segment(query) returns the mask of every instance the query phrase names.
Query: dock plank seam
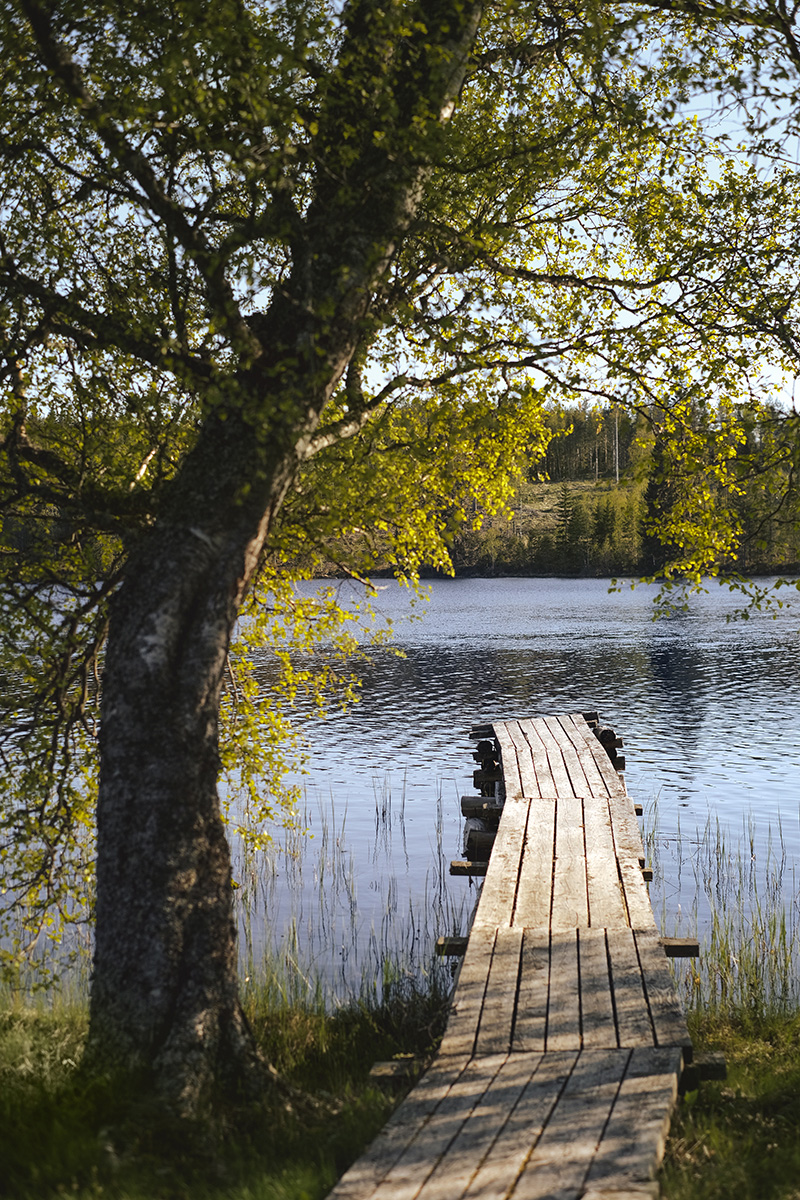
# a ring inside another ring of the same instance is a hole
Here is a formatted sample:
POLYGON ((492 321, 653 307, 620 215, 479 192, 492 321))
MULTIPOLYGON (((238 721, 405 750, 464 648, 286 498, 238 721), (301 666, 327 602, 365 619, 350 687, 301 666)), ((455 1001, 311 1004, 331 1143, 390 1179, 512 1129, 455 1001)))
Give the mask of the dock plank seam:
POLYGON ((537 773, 534 759, 531 749, 522 732, 519 722, 509 722, 506 728, 515 751, 520 780, 521 795, 530 797, 539 796, 541 792, 541 785, 537 773))
POLYGON ((528 840, 528 831, 530 826, 532 809, 531 800, 527 801, 526 810, 521 842, 519 861, 516 868, 511 909, 509 915, 509 925, 514 926, 514 917, 517 909, 520 890, 522 882, 522 870, 525 854, 525 850, 528 840))
POLYGON ((583 874, 585 889, 586 917, 586 926, 590 925, 591 921, 590 889, 589 874, 589 857, 586 830, 586 814, 587 810, 586 801, 582 793, 580 801, 581 805, 581 826, 583 842, 584 871, 583 874))
POLYGON ((544 723, 552 735, 560 751, 569 778, 575 794, 583 796, 591 791, 590 785, 579 756, 571 742, 557 718, 544 718, 544 723))
POLYGON ((576 723, 576 718, 572 715, 558 717, 559 722, 576 751, 581 761, 591 793, 601 796, 610 794, 607 783, 597 764, 592 748, 581 735, 576 723))
POLYGON ((512 924, 524 927, 543 923, 531 918, 535 916, 538 907, 546 915, 548 927, 551 921, 555 871, 556 799, 541 797, 536 800, 539 819, 532 822, 533 800, 529 805, 524 844, 517 877, 514 905, 511 916, 512 924), (550 850, 545 858, 546 849, 550 850))
POLYGON ((546 750, 541 740, 531 726, 530 722, 521 721, 516 723, 520 736, 528 747, 528 752, 532 762, 540 794, 544 796, 558 794, 556 788, 546 750))
MULTIPOLYGON (((597 1150, 601 1146, 623 1088, 624 1082, 630 1068, 634 1052, 631 1050, 620 1076, 618 1085, 607 1113, 606 1118, 597 1141, 597 1150)), ((586 1171, 581 1182, 581 1193, 585 1189, 588 1179, 594 1165, 596 1155, 596 1151, 587 1165, 586 1171)))

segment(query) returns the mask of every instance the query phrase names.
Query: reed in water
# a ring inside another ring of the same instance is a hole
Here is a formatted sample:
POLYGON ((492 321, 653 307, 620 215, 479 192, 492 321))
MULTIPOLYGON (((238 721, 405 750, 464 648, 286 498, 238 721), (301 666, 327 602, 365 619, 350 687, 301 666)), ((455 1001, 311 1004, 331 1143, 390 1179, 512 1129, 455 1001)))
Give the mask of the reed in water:
MULTIPOLYGON (((291 914, 270 946, 256 935, 255 908, 269 899, 270 877, 288 866, 284 857, 250 862, 250 878, 239 877, 244 928, 243 971, 247 1010, 263 1051, 284 1082, 280 1105, 244 1108, 238 1127, 214 1132, 155 1125, 136 1103, 136 1080, 85 1081, 78 1068, 86 1025, 85 996, 79 990, 25 1000, 8 992, 0 1012, 0 1160, 5 1168, 0 1193, 26 1200, 51 1195, 116 1200, 320 1200, 385 1121, 400 1094, 376 1087, 368 1075, 374 1061, 409 1055, 424 1062, 434 1051, 446 1017, 449 972, 431 953, 434 936, 466 929, 467 914, 444 909, 444 927, 434 927, 440 880, 433 879, 417 910, 394 904, 388 877, 383 901, 385 918, 358 951, 363 972, 347 993, 342 972, 317 971, 299 920, 309 922, 308 895, 314 891, 313 921, 325 921, 328 935, 364 943, 349 865, 345 813, 321 827, 301 867, 303 908, 291 914)), ((739 842, 713 821, 695 837, 679 839, 684 896, 679 926, 664 927, 664 933, 701 933, 701 959, 676 965, 697 1049, 724 1049, 730 1078, 687 1095, 676 1115, 661 1180, 667 1200, 736 1195, 738 1200, 793 1196, 800 1173, 800 1049, 798 919, 780 829, 760 851, 747 830, 739 842)), ((377 791, 377 834, 388 825, 389 796, 377 791)))

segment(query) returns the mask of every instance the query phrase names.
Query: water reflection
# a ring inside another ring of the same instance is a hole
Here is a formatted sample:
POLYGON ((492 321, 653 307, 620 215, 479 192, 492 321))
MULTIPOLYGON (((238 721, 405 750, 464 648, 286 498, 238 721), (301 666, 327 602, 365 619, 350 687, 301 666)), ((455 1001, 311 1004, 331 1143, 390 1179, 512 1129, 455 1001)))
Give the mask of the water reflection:
MULTIPOLYGON (((670 930, 693 902, 693 873, 681 867, 675 847, 702 841, 709 817, 720 817, 736 837, 752 821, 753 854, 765 857, 769 840, 780 834, 791 863, 800 862, 800 832, 797 779, 800 751, 798 636, 800 610, 756 615, 746 622, 727 623, 738 599, 717 586, 691 600, 689 611, 653 623, 651 588, 608 593, 606 582, 593 580, 462 580, 434 582, 423 621, 407 621, 408 593, 391 585, 380 593, 379 608, 392 619, 405 659, 378 653, 363 671, 362 703, 313 726, 307 787, 312 830, 331 806, 347 813, 346 836, 350 867, 348 904, 362 964, 372 930, 386 931, 387 910, 402 916, 417 905, 433 913, 432 880, 441 889, 447 860, 460 852, 459 796, 473 791, 469 725, 482 720, 595 709, 625 737, 629 791, 648 808, 657 827, 660 873, 653 890, 654 909, 670 930)), ((293 897, 291 879, 277 864, 269 898, 270 926, 281 931, 299 902, 318 967, 341 972, 341 961, 327 963, 312 921, 307 880, 293 897)), ((464 880, 445 880, 452 901, 468 894, 464 880)), ((439 908, 441 920, 453 921, 452 911, 439 908)), ((315 877, 314 888, 324 891, 327 881, 315 877)))

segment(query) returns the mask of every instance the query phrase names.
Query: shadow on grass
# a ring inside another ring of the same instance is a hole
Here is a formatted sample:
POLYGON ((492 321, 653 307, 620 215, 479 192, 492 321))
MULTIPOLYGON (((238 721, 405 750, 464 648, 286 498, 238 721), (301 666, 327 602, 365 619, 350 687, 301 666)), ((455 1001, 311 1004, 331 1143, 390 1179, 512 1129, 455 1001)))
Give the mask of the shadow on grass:
POLYGON ((768 1016, 761 1022, 734 1022, 724 1017, 706 1016, 693 1031, 696 1048, 724 1050, 728 1066, 728 1079, 723 1083, 703 1083, 700 1090, 685 1097, 674 1118, 661 1177, 663 1195, 669 1200, 793 1200, 800 1198, 800 1015, 768 1016))
POLYGON ((146 1104, 135 1080, 84 1079, 78 1067, 85 1028, 84 1010, 9 1009, 0 1017, 0 1194, 22 1200, 61 1196, 133 1200, 320 1200, 383 1125, 399 1097, 376 1088, 368 1079, 372 1062, 402 1054, 429 1057, 441 1033, 446 1003, 437 988, 427 994, 413 987, 397 990, 379 1006, 356 1004, 329 1015, 320 1008, 272 1008, 255 992, 248 997, 251 1020, 264 1052, 295 1091, 296 1101, 279 1088, 259 1105, 240 1108, 222 1129, 169 1121, 146 1104))

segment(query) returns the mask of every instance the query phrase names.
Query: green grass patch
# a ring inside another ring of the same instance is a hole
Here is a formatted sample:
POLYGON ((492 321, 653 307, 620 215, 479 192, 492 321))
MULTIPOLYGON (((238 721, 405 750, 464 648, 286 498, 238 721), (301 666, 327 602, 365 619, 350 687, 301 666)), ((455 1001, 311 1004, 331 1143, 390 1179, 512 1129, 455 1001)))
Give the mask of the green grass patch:
MULTIPOLYGON (((386 967, 357 1000, 331 1011, 332 998, 298 969, 292 956, 265 963, 244 996, 251 1023, 266 1057, 289 1088, 276 1088, 260 1105, 241 1110, 224 1130, 169 1124, 146 1107, 129 1080, 88 1079, 78 1070, 86 1027, 86 1006, 65 1001, 0 1007, 0 1194, 20 1200, 72 1197, 89 1200, 320 1200, 384 1124, 400 1095, 377 1087, 367 1078, 373 1062, 408 1054, 424 1061, 432 1056, 445 1022, 449 978, 441 965, 423 980, 386 967)), ((764 871, 755 875, 753 846, 730 846, 716 824, 701 839, 691 862, 711 920, 700 959, 677 966, 676 981, 686 1003, 696 1050, 724 1050, 730 1074, 724 1083, 707 1082, 680 1102, 674 1118, 661 1178, 665 1200, 800 1200, 800 916, 796 905, 786 911, 782 843, 764 871)))
POLYGON ((290 1090, 277 1089, 261 1105, 239 1112, 235 1123, 211 1136, 208 1129, 169 1124, 145 1108, 128 1081, 85 1079, 78 1068, 87 1025, 85 1007, 56 1004, 51 1008, 10 1005, 0 1014, 0 1194, 18 1198, 73 1197, 86 1200, 319 1200, 378 1131, 397 1102, 398 1093, 385 1091, 368 1081, 372 1062, 407 1054, 423 1059, 431 1055, 442 1030, 447 1003, 435 978, 426 989, 407 981, 385 989, 380 1003, 363 999, 330 1014, 319 1001, 285 1003, 268 988, 250 990, 246 1001, 258 1042, 290 1090))
POLYGON ((704 1082, 698 1090, 684 1097, 674 1116, 661 1176, 662 1194, 667 1200, 795 1200, 800 1199, 800 1013, 761 1014, 756 1020, 748 1013, 714 1012, 704 1015, 695 1011, 689 1023, 696 1050, 724 1050, 729 1074, 725 1082, 704 1082))
POLYGON ((696 887, 695 911, 700 905, 709 918, 699 960, 675 964, 676 981, 686 1007, 689 1027, 696 1053, 717 1050, 725 1053, 729 1077, 723 1082, 706 1081, 682 1099, 674 1114, 661 1175, 662 1196, 671 1200, 800 1200, 800 912, 785 879, 787 856, 780 827, 758 851, 751 822, 737 842, 714 820, 700 832, 688 863, 679 836, 678 853, 682 863, 694 872, 696 887))

